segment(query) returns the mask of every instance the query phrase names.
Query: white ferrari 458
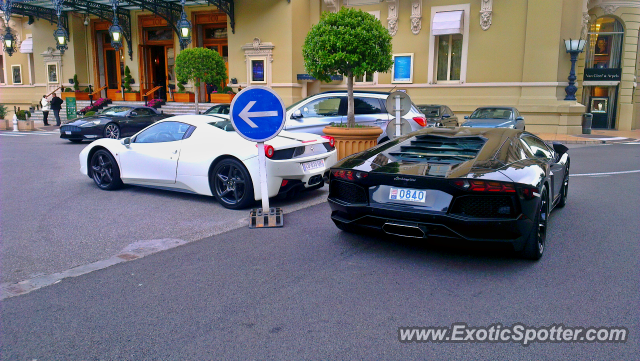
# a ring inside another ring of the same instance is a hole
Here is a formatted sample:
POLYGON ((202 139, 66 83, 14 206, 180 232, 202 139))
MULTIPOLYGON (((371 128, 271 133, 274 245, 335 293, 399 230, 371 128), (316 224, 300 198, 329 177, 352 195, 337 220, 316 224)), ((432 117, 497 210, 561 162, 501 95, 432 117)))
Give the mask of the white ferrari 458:
MULTIPOLYGON (((184 115, 168 118, 151 125, 131 137, 120 139, 98 139, 83 149, 79 156, 81 172, 93 179, 97 186, 104 190, 114 190, 125 184, 129 184, 213 196, 225 207, 233 209, 245 208, 261 198, 257 143, 248 141, 237 134, 227 116, 184 115)), ((338 160, 333 138, 312 134, 283 132, 265 143, 265 152, 267 157, 268 197, 279 195, 294 195, 301 190, 319 188, 324 185, 323 174, 338 160)))

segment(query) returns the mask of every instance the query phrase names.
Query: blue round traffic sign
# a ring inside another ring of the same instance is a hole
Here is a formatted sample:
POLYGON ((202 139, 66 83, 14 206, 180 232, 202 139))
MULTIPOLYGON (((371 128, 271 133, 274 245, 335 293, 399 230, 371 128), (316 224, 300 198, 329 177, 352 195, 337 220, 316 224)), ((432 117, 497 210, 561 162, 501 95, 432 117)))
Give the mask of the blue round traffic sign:
POLYGON ((286 110, 282 100, 272 89, 262 86, 250 86, 239 92, 234 98, 230 106, 230 119, 237 133, 244 138, 251 141, 259 142, 263 142, 273 138, 281 131, 285 123, 285 114, 286 110))

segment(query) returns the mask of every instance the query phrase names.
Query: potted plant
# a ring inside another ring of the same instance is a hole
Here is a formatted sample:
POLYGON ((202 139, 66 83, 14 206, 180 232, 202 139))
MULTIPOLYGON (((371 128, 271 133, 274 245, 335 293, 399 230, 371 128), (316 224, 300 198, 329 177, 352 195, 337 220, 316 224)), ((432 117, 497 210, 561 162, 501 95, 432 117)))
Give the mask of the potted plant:
POLYGON ((324 133, 335 138, 339 159, 364 150, 377 144, 377 139, 382 132, 380 127, 356 127, 354 112, 354 99, 353 95, 354 77, 362 76, 366 73, 383 72, 389 71, 393 65, 391 37, 387 29, 372 15, 363 11, 352 8, 343 8, 336 13, 323 13, 320 22, 312 27, 307 35, 303 48, 303 55, 306 69, 309 74, 319 80, 326 82, 331 82, 331 75, 341 74, 347 78, 348 99, 347 118, 347 123, 323 128, 324 133))
POLYGON ((131 86, 132 81, 133 79, 131 75, 130 70, 128 66, 125 66, 125 70, 124 75, 125 75, 124 82, 124 90, 125 88, 124 96, 124 100, 129 101, 139 101, 141 100, 141 96, 139 91, 134 91, 131 86))
MULTIPOLYGON (((226 79, 226 67, 223 58, 215 51, 205 48, 189 48, 181 51, 175 60, 176 73, 179 86, 183 83, 190 81, 194 82, 195 95, 194 98, 196 105, 195 110, 197 115, 199 113, 198 92, 201 82, 212 84, 219 84, 226 79)), ((181 93, 176 93, 175 100, 179 102, 178 97, 181 93)), ((180 89, 184 89, 184 85, 180 89)))
POLYGON ((147 102, 147 106, 152 107, 156 109, 160 108, 161 106, 165 104, 165 101, 163 99, 159 99, 156 98, 152 99, 147 102))
POLYGON ((30 120, 31 114, 29 111, 25 110, 20 110, 15 113, 17 114, 16 115, 18 120, 18 129, 21 131, 31 131, 35 130, 34 120, 30 120))
POLYGON ((230 87, 224 87, 220 93, 219 94, 216 90, 211 94, 210 95, 210 102, 215 103, 231 103, 236 94, 230 87))
POLYGON ((195 100, 195 95, 191 92, 186 91, 186 90, 183 83, 179 82, 178 83, 177 85, 178 89, 174 94, 174 98, 173 96, 175 102, 194 102, 195 100))
POLYGON ((75 93, 72 88, 66 87, 61 93, 60 99, 64 100, 68 97, 75 97, 75 93))
POLYGON ((1 130, 5 130, 9 129, 8 121, 6 120, 5 119, 6 116, 8 112, 7 113, 7 108, 4 104, 0 104, 0 128, 1 130))

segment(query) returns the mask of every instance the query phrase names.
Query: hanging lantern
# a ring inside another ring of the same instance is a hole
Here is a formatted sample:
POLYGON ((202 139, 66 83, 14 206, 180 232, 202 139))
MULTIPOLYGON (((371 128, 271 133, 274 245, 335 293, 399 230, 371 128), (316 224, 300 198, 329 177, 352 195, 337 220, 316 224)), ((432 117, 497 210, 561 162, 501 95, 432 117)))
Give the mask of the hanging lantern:
POLYGON ((182 10, 181 18, 176 24, 179 31, 179 41, 182 49, 186 48, 187 45, 191 43, 191 33, 192 27, 191 23, 187 20, 187 16, 184 9, 185 1, 181 0, 182 10))
POLYGON ((68 35, 66 31, 63 27, 59 25, 57 30, 54 31, 54 37, 56 41, 56 49, 58 49, 62 54, 68 48, 67 43, 68 35))
POLYGON ((113 48, 117 51, 122 47, 122 29, 120 25, 118 23, 117 17, 114 17, 113 23, 109 30, 110 35, 111 39, 111 44, 113 48))
POLYGON ((10 32, 10 27, 6 27, 6 32, 3 38, 4 51, 8 56, 12 56, 14 52, 16 47, 16 43, 14 35, 10 32))

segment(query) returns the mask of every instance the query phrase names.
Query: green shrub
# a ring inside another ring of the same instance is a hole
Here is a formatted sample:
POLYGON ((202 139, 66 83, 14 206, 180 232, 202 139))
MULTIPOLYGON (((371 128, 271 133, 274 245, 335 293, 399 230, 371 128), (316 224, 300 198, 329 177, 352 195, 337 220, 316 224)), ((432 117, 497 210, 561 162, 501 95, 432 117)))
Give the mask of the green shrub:
POLYGON ((30 116, 31 118, 31 114, 29 111, 23 110, 19 110, 21 111, 17 111, 16 115, 19 121, 20 120, 24 120, 26 121, 30 116))
POLYGON ((7 114, 7 107, 5 105, 1 104, 0 105, 0 119, 4 119, 7 114))
POLYGON ((70 88, 68 87, 64 89, 64 92, 72 92, 74 91, 70 88))
POLYGON ((185 88, 183 84, 181 83, 183 82, 178 82, 177 87, 178 85, 178 93, 185 93, 185 88))
POLYGON ((124 75, 125 73, 124 84, 125 92, 130 93, 132 93, 131 82, 133 79, 130 73, 130 70, 128 66, 125 66, 125 70, 124 75))
POLYGON ((235 93, 231 87, 226 86, 222 89, 221 93, 228 94, 235 94, 235 93))
POLYGON ((88 87, 86 87, 83 91, 87 93, 90 93, 90 88, 88 87))
POLYGON ((74 83, 73 85, 74 91, 79 91, 79 84, 77 74, 74 74, 73 81, 74 79, 74 83))
POLYGON ((85 117, 89 117, 94 115, 97 113, 94 111, 89 111, 85 113, 84 116, 85 117))

